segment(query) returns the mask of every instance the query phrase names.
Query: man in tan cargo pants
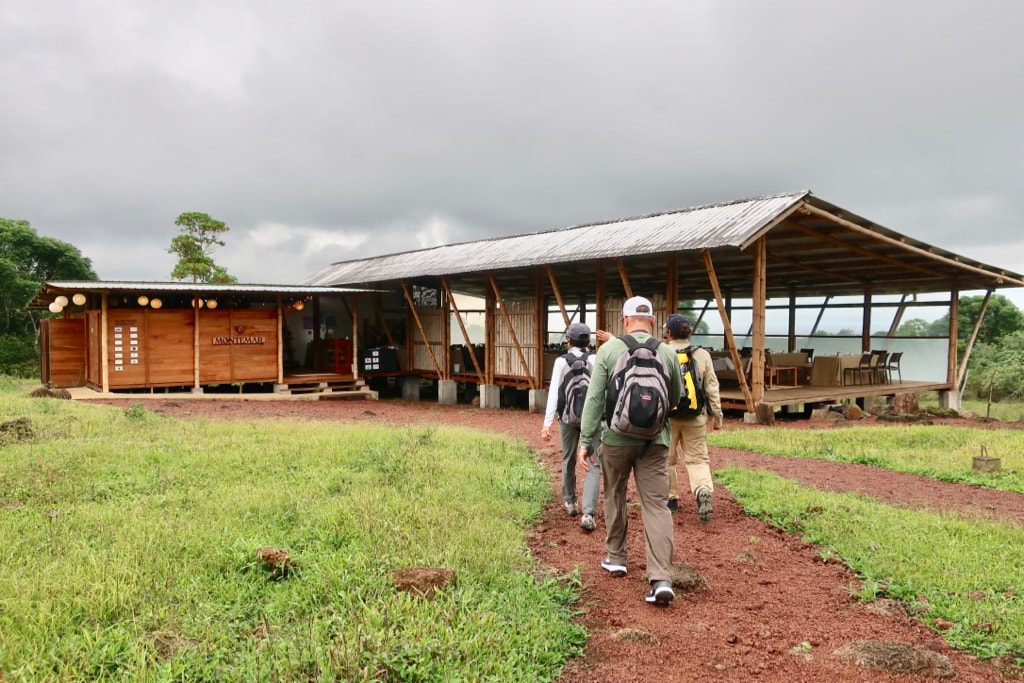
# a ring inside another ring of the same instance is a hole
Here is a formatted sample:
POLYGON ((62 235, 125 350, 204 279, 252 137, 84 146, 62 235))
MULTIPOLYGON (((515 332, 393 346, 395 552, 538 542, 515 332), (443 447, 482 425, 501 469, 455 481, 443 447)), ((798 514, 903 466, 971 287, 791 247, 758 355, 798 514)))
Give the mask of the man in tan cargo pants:
MULTIPOLYGON (((608 426, 603 429, 600 447, 600 460, 605 492, 606 556, 600 566, 612 576, 625 576, 627 572, 627 523, 626 494, 629 477, 632 472, 640 502, 646 547, 646 577, 651 587, 645 598, 649 604, 669 605, 675 597, 672 587, 672 563, 674 551, 673 522, 667 506, 669 426, 667 418, 660 432, 652 439, 644 440, 621 435, 608 426)), ((612 374, 619 356, 629 351, 623 338, 612 338, 598 350, 587 395, 581 426, 579 457, 585 471, 595 465, 596 455, 590 445, 599 428, 605 412, 607 394, 611 388, 612 374)), ((631 297, 623 303, 623 326, 626 333, 642 344, 651 338, 655 323, 654 309, 650 301, 642 297, 631 297)), ((664 343, 658 345, 657 352, 666 365, 669 406, 678 402, 681 391, 679 365, 674 352, 664 343)))
MULTIPOLYGON (((670 418, 671 438, 668 457, 669 485, 668 507, 674 514, 678 508, 678 482, 677 467, 680 449, 682 451, 691 490, 696 502, 699 519, 704 523, 709 522, 713 514, 712 495, 714 490, 707 445, 708 413, 712 416, 712 429, 721 429, 723 418, 718 381, 710 354, 706 350, 698 348, 693 350, 693 359, 697 367, 707 399, 707 411, 693 417, 670 418)), ((672 314, 667 319, 664 331, 667 343, 677 352, 687 349, 691 344, 692 327, 690 321, 680 314, 672 314)))

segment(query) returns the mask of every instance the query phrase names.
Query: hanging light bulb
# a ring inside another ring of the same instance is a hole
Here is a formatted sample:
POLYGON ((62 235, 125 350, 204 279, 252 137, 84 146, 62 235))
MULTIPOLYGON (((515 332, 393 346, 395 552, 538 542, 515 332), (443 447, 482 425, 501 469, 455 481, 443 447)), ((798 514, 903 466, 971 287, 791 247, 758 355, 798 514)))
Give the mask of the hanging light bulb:
POLYGON ((77 293, 73 295, 72 300, 74 304, 80 306, 86 303, 87 297, 82 293, 77 293))
POLYGON ((141 295, 137 298, 137 302, 139 306, 146 306, 151 300, 145 295, 141 295))
POLYGON ((54 303, 55 303, 62 308, 66 306, 69 301, 67 297, 63 295, 55 297, 54 303))
POLYGON ((63 310, 63 306, 62 306, 56 301, 49 303, 48 308, 50 312, 55 313, 59 313, 63 310))
POLYGON ((218 304, 216 300, 211 298, 206 302, 207 308, 212 309, 213 309, 217 308, 218 304))
POLYGON ((149 301, 150 306, 155 309, 158 309, 162 307, 162 300, 158 298, 154 298, 149 301))

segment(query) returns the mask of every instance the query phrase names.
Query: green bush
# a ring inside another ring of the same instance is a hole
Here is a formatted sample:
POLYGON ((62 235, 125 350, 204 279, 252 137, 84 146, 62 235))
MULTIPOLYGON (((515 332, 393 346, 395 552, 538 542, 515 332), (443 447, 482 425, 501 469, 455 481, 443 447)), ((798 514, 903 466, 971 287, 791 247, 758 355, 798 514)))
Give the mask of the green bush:
POLYGON ((32 339, 8 334, 0 335, 0 371, 7 375, 25 378, 39 376, 39 356, 32 339))
POLYGON ((993 400, 1014 399, 1024 399, 1024 331, 1018 331, 1000 338, 998 343, 986 344, 978 344, 972 352, 968 378, 964 388, 964 396, 987 399, 991 393, 993 400))

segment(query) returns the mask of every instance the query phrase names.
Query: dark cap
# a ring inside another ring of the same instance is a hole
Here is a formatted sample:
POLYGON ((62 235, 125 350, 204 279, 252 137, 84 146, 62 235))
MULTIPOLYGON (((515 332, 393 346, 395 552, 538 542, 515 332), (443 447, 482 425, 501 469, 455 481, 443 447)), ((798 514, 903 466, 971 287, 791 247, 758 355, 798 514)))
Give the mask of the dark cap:
POLYGON ((567 337, 574 342, 580 341, 581 337, 588 337, 591 333, 590 327, 583 323, 572 323, 567 330, 567 337))
POLYGON ((678 337, 682 335, 684 326, 687 327, 691 327, 689 319, 680 314, 671 314, 668 318, 665 326, 667 330, 671 332, 674 336, 678 337))

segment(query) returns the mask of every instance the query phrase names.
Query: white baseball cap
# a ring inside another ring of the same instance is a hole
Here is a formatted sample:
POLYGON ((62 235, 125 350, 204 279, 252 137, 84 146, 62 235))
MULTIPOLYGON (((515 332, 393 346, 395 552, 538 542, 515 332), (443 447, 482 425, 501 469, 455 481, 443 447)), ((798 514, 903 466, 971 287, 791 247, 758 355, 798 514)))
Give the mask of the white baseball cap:
POLYGON ((623 305, 622 313, 623 317, 654 317, 654 310, 650 301, 643 297, 636 296, 627 299, 623 305))

